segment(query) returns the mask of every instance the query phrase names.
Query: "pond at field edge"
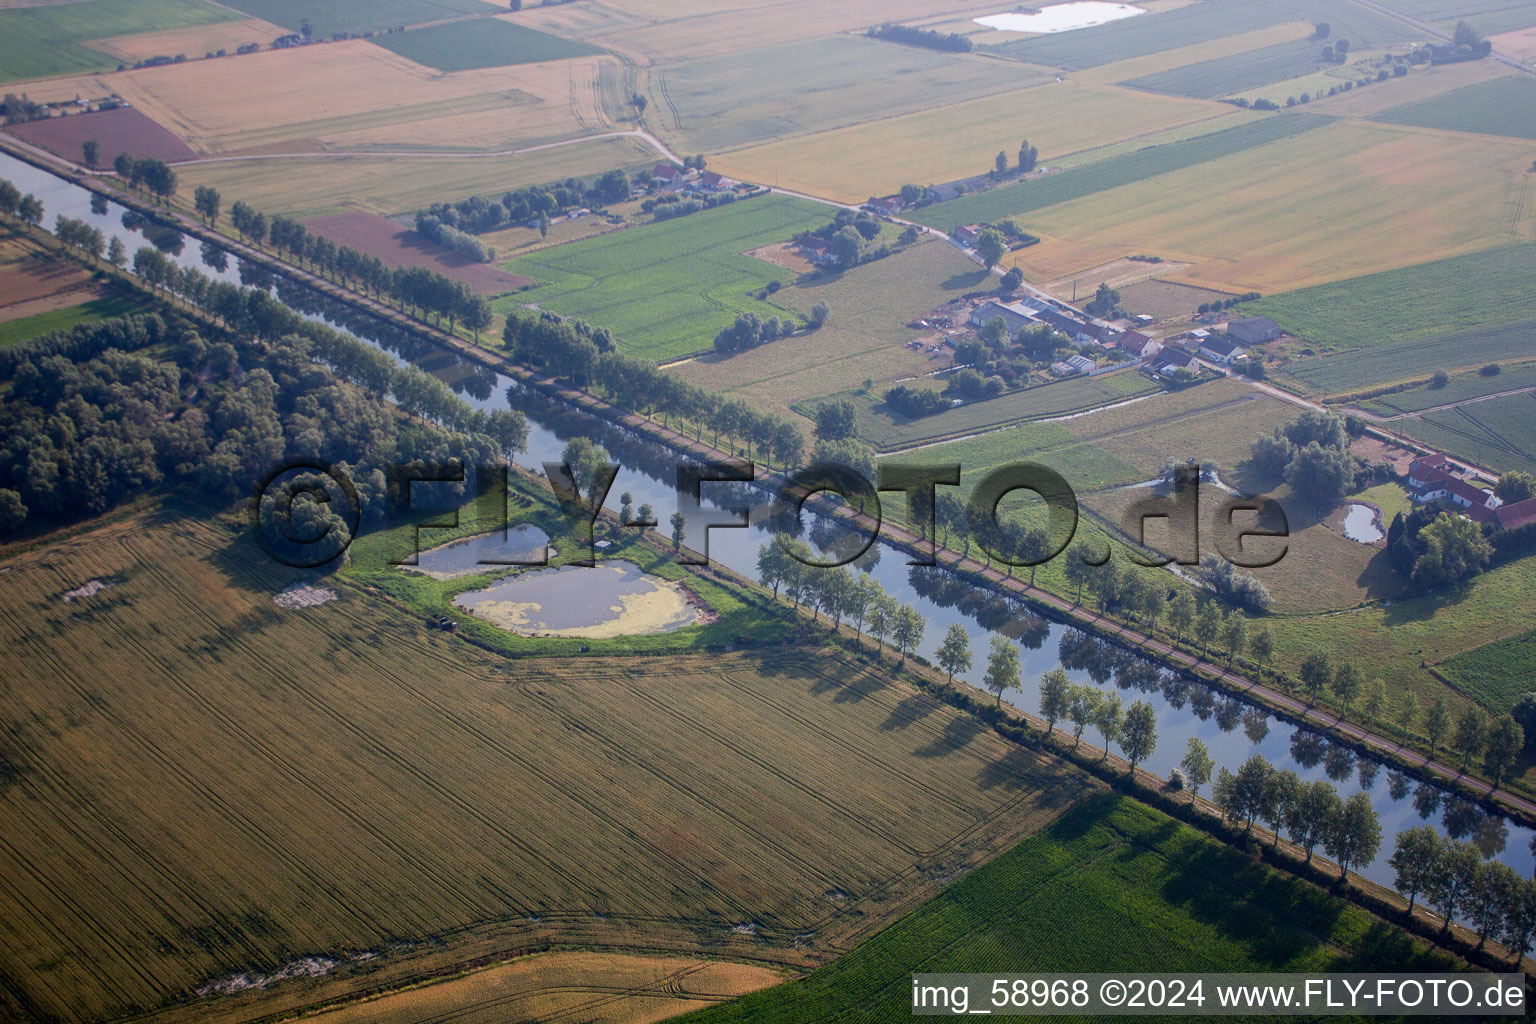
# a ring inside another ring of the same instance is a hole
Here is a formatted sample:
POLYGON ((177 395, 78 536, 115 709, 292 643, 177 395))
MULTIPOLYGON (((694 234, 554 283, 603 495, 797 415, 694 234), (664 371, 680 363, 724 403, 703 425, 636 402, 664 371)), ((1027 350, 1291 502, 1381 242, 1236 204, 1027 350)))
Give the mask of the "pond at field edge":
POLYGON ((572 637, 595 639, 669 632, 704 620, 690 593, 679 584, 645 573, 640 567, 626 560, 603 561, 591 568, 573 566, 525 571, 480 590, 463 592, 453 600, 456 606, 505 629, 524 635, 572 637))
POLYGON ((998 30, 1034 33, 1057 33, 1095 26, 1147 13, 1144 9, 1129 4, 1108 2, 1101 0, 1077 0, 1072 2, 1047 6, 1033 13, 1009 12, 974 18, 975 23, 998 30))
POLYGON ((533 563, 547 558, 549 536, 544 531, 530 524, 522 524, 506 531, 505 539, 498 532, 453 541, 421 552, 416 557, 415 564, 401 564, 399 568, 429 576, 441 581, 481 572, 491 572, 510 563, 533 563))
POLYGON ((1348 539, 1367 544, 1374 544, 1385 535, 1380 526, 1377 510, 1372 506, 1361 503, 1351 503, 1342 523, 1342 531, 1348 539))

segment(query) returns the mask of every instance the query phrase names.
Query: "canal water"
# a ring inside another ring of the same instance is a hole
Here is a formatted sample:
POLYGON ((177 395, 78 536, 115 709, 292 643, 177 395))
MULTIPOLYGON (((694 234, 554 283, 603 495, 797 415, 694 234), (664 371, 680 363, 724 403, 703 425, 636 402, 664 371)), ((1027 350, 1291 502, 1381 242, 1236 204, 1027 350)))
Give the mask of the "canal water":
MULTIPOLYGON (((1388 886, 1393 880, 1388 862, 1397 832, 1428 820, 1446 834, 1475 841, 1484 853, 1527 875, 1533 874, 1532 830, 1453 797, 1435 785, 1401 774, 1190 678, 1162 670, 1127 651, 956 584, 952 575, 910 567, 907 554, 877 542, 857 564, 900 601, 916 606, 928 623, 917 652, 932 660, 947 628, 957 622, 969 631, 975 666, 961 678, 980 686, 990 632, 996 629, 1020 641, 1025 687, 1002 695, 1005 701, 1027 712, 1038 712, 1037 681, 1043 672, 1064 664, 1073 680, 1151 704, 1157 716, 1157 745, 1144 766, 1164 777, 1180 763, 1190 737, 1204 741, 1217 764, 1233 771, 1254 752, 1308 780, 1329 779, 1343 796, 1365 791, 1379 815, 1383 839, 1377 858, 1358 873, 1388 886)), ((636 505, 650 503, 663 524, 677 506, 675 484, 680 456, 642 436, 523 387, 514 380, 465 361, 435 345, 281 277, 275 293, 299 312, 325 321, 439 377, 479 409, 518 408, 529 418, 529 444, 515 461, 540 473, 544 462, 557 462, 567 440, 582 435, 602 443, 621 467, 607 503, 616 510, 621 493, 630 492, 636 505)), ((147 243, 138 232, 121 224, 124 208, 110 202, 104 215, 91 212, 91 193, 50 173, 0 153, 0 176, 44 200, 46 226, 60 213, 82 219, 123 240, 130 253, 147 243)), ((711 507, 753 503, 750 527, 709 531, 708 557, 754 579, 758 548, 772 538, 762 494, 746 485, 704 484, 706 514, 724 523, 732 517, 711 507)), ((241 281, 234 258, 221 274, 202 264, 199 243, 190 238, 176 260, 233 283, 241 281)), ((809 538, 826 540, 837 530, 808 512, 803 519, 809 538)), ((687 543, 698 551, 704 548, 702 516, 688 520, 687 543)), ((1092 726, 1084 734, 1085 743, 1097 738, 1092 726)), ((431 545, 430 531, 423 531, 423 547, 431 545)))

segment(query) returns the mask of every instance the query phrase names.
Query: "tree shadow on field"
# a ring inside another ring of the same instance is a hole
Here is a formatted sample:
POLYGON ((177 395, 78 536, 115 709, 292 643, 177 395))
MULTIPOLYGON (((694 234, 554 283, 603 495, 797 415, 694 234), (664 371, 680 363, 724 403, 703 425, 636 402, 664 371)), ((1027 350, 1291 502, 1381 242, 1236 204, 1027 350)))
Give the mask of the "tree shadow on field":
POLYGON ((893 708, 884 722, 878 727, 881 732, 889 732, 905 729, 911 725, 928 717, 941 706, 938 701, 922 693, 915 693, 907 696, 893 708))
MULTIPOLYGON (((1032 752, 1018 747, 1014 747, 1000 758, 987 762, 977 776, 977 782, 981 789, 990 790, 1001 787, 1007 792, 1019 792, 1040 788, 1040 780, 1037 776, 1040 769, 1039 761, 1032 752)), ((1054 792, 1061 787, 1049 785, 1042 795, 1050 791, 1058 798, 1062 795, 1054 792)))
POLYGON ((973 289, 980 285, 990 277, 990 271, 979 267, 973 271, 953 274, 941 283, 941 287, 946 290, 973 289))
POLYGON ((834 698, 834 703, 857 702, 888 687, 888 682, 881 674, 866 672, 858 675, 845 686, 838 690, 834 698))
POLYGON ((946 724, 941 734, 929 743, 913 751, 918 757, 933 758, 948 756, 966 747, 979 735, 989 730, 987 726, 970 716, 960 716, 952 719, 946 724))

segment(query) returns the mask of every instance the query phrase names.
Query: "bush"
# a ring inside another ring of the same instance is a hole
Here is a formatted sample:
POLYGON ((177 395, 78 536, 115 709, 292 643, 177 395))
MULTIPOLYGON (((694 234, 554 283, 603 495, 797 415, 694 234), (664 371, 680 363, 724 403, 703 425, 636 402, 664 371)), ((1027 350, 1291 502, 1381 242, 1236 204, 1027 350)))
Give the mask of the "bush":
POLYGON ((1434 372, 1431 379, 1431 387, 1438 389, 1443 388, 1449 384, 1450 380, 1450 376, 1447 371, 1442 369, 1434 372))
POLYGON ((943 395, 933 389, 903 385, 897 385, 886 392, 884 400, 888 407, 910 418, 918 418, 939 412, 949 407, 950 403, 943 395))
POLYGON ((1482 376, 1487 377, 1498 376, 1501 372, 1501 366, 1497 363, 1490 363, 1483 366, 1479 371, 1482 376))

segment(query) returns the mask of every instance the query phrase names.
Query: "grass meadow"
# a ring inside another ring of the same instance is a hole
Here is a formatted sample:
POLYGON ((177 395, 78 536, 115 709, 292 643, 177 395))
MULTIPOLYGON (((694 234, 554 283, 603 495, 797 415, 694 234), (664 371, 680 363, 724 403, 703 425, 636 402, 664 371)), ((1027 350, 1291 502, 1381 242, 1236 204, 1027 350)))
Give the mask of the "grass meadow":
POLYGON ((226 6, 298 32, 307 20, 315 37, 325 39, 336 33, 356 34, 381 31, 470 14, 492 14, 498 9, 479 0, 229 0, 226 6))
POLYGON ((411 60, 446 72, 566 59, 600 53, 597 48, 496 18, 479 18, 436 25, 385 35, 376 40, 378 44, 411 60))
POLYGON ((1313 72, 1322 67, 1321 43, 1309 39, 1274 45, 1257 50, 1214 58, 1187 66, 1127 80, 1125 84, 1132 87, 1198 98, 1214 98, 1233 95, 1260 86, 1313 72))
POLYGON ((1536 81, 1525 75, 1515 75, 1473 85, 1433 98, 1391 109, 1375 116, 1376 120, 1414 126, 1536 139, 1536 81))
POLYGON ((529 303, 610 329, 622 351, 662 363, 710 349, 714 336, 741 312, 785 318, 789 310, 754 297, 772 280, 792 280, 794 272, 742 254, 748 250, 787 240, 800 231, 820 227, 832 219, 829 207, 785 196, 766 196, 532 253, 504 265, 513 272, 541 283, 497 304, 499 313, 529 303))
POLYGON ((1120 796, 1106 794, 1084 802, 1059 820, 859 946, 842 959, 804 978, 682 1019, 688 1024, 836 1022, 904 1019, 911 1011, 913 973, 1140 971, 1447 971, 1455 963, 1385 922, 1311 884, 1282 875, 1156 811, 1120 796))
POLYGON ((1522 695, 1536 688, 1536 629, 1464 652, 1451 658, 1436 667, 1455 685, 1493 712, 1501 714, 1509 712, 1522 695))
POLYGON ((1021 215, 1225 157, 1324 126, 1326 119, 1277 114, 1260 120, 1143 149, 1135 149, 1057 173, 944 202, 913 212, 909 218, 947 231, 966 224, 996 221, 1005 217, 1021 215))
POLYGON ((816 302, 824 302, 832 312, 826 323, 813 333, 792 336, 758 348, 725 356, 710 354, 673 367, 673 373, 712 392, 736 394, 760 409, 791 417, 793 403, 834 390, 857 390, 865 380, 885 383, 927 371, 949 360, 909 348, 907 341, 932 334, 904 326, 945 302, 987 285, 987 273, 952 246, 931 238, 842 274, 804 279, 775 293, 774 302, 807 316, 816 302))
POLYGON ((148 304, 129 294, 113 294, 89 300, 78 305, 8 321, 0 322, 0 347, 5 347, 82 324, 144 311, 148 304))
POLYGON ((4 39, 5 59, 0 65, 0 82, 115 68, 119 60, 107 54, 81 45, 84 41, 233 20, 237 16, 203 0, 135 0, 131 4, 112 0, 87 0, 83 2, 27 7, 0 10, 0 39, 4 39))
POLYGON ((1427 413, 1418 418, 1393 421, 1391 428, 1437 449, 1447 451, 1500 472, 1515 470, 1536 473, 1536 394, 1525 392, 1497 397, 1451 409, 1427 413))
POLYGON ((418 616, 347 583, 271 563, 237 525, 161 508, 76 532, 6 560, 0 626, 8 652, 0 709, 5 774, 0 777, 0 919, 6 923, 0 1017, 93 1021, 186 1001, 169 1020, 283 1016, 317 1000, 419 980, 421 971, 453 973, 454 958, 500 958, 549 943, 665 949, 800 965, 829 957, 938 890, 937 880, 972 868, 1052 819, 1091 784, 891 678, 889 667, 807 642, 738 652, 510 659, 426 626, 418 616), (214 1003, 192 997, 196 987, 242 972, 270 973, 310 954, 337 960, 333 976, 286 983, 214 1003), (336 589, 335 601, 292 611, 274 606, 273 595, 298 580, 336 589), (66 604, 60 595, 93 579, 109 586, 66 604))
POLYGON ((1161 387, 1132 368, 1121 372, 1093 378, 1077 377, 1036 385, 994 398, 954 407, 930 416, 911 419, 885 406, 882 388, 876 393, 858 391, 825 395, 796 404, 796 410, 813 417, 815 408, 828 399, 847 398, 856 406, 857 434, 879 450, 893 450, 1008 425, 1020 420, 1037 419, 1079 412, 1137 396, 1156 393, 1161 387))
POLYGON ((1521 364, 1503 368, 1497 375, 1487 376, 1479 372, 1469 372, 1456 376, 1444 387, 1422 386, 1380 397, 1360 404, 1367 411, 1386 416, 1419 411, 1521 388, 1536 386, 1536 364, 1521 364))
POLYGON ((1284 366, 1279 372, 1312 394, 1337 394, 1362 390, 1374 385, 1426 377, 1438 370, 1472 369, 1494 361, 1529 358, 1536 353, 1531 338, 1536 329, 1536 320, 1525 320, 1415 340, 1302 359, 1284 366))

